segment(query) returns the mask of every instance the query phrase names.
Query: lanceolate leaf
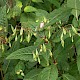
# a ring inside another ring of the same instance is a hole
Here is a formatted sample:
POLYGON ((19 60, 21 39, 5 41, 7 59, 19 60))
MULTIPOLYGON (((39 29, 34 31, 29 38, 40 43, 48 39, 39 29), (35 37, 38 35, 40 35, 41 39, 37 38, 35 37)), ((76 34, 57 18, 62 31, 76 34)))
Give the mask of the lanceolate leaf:
POLYGON ((76 17, 77 21, 78 19, 79 14, 80 16, 80 10, 74 9, 73 8, 71 13, 76 17))
POLYGON ((73 26, 77 28, 78 26, 79 28, 79 25, 77 21, 76 17, 74 17, 72 22, 73 26))
POLYGON ((78 56, 77 59, 77 65, 79 73, 80 73, 80 56, 78 56))
POLYGON ((24 63, 21 61, 19 62, 18 63, 15 67, 15 73, 20 72, 20 70, 24 71, 25 67, 24 63))
POLYGON ((33 61, 33 53, 32 52, 37 48, 34 46, 28 46, 30 47, 26 47, 18 50, 10 54, 7 58, 8 59, 18 59, 27 61, 30 60, 28 61, 33 61))
POLYGON ((44 68, 40 73, 37 80, 57 80, 58 76, 58 71, 55 65, 51 65, 51 66, 44 68))
POLYGON ((76 47, 77 55, 80 56, 80 38, 76 43, 76 47))
POLYGON ((80 39, 76 42, 76 46, 77 56, 78 54, 77 59, 77 65, 79 73, 80 73, 80 39))
POLYGON ((23 14, 25 13, 21 14, 20 21, 22 26, 26 28, 28 27, 32 29, 33 30, 35 30, 37 26, 36 25, 35 21, 35 17, 34 13, 29 14, 31 13, 27 14, 23 14))
POLYGON ((0 7, 0 25, 6 27, 8 26, 7 19, 6 10, 6 6, 2 7, 0 7))
POLYGON ((23 80, 37 80, 37 77, 41 71, 41 69, 32 69, 31 71, 26 74, 23 80))
POLYGON ((63 80, 76 80, 75 77, 74 77, 71 75, 67 74, 63 74, 63 80))
POLYGON ((78 17, 80 13, 80 0, 67 0, 67 6, 71 8, 72 8, 72 13, 78 20, 78 17))
POLYGON ((70 9, 66 7, 62 7, 58 9, 56 9, 49 14, 49 23, 48 23, 43 27, 46 27, 52 25, 56 22, 60 20, 64 20, 65 18, 70 16, 71 9, 70 9))
POLYGON ((53 4, 57 7, 60 7, 60 3, 56 0, 48 0, 49 2, 53 4))

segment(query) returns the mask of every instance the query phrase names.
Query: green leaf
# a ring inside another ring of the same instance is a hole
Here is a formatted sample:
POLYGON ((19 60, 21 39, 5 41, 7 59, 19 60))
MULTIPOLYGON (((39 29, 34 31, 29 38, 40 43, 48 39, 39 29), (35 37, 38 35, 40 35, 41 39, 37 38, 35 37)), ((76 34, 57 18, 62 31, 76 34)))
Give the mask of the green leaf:
POLYGON ((48 0, 49 2, 53 4, 57 7, 60 7, 60 3, 56 0, 48 0))
MULTIPOLYGON (((20 16, 21 13, 22 3, 20 0, 16 0, 15 2, 15 6, 10 9, 9 10, 7 13, 7 18, 9 19, 13 17, 14 18, 16 16, 20 16)), ((14 2, 13 3, 14 5, 14 2)))
POLYGON ((0 6, 5 6, 6 2, 8 1, 6 0, 0 0, 0 6))
POLYGON ((71 13, 76 17, 77 21, 78 19, 79 14, 80 16, 80 10, 74 9, 73 8, 71 13))
POLYGON ((71 75, 67 74, 63 74, 63 80, 76 80, 75 77, 74 77, 71 75))
POLYGON ((72 13, 78 20, 78 17, 80 13, 80 0, 67 0, 67 6, 71 8, 72 8, 72 13))
POLYGON ((77 55, 80 56, 80 38, 77 42, 76 40, 76 44, 75 42, 76 46, 77 55))
POLYGON ((67 63, 67 61, 63 61, 59 64, 61 66, 61 68, 63 71, 68 71, 69 70, 69 64, 67 63), (62 64, 61 63, 62 63, 62 64), (60 64, 61 64, 61 65, 60 64))
POLYGON ((2 26, 7 27, 8 25, 6 12, 6 6, 2 7, 0 7, 0 26, 2 26))
POLYGON ((41 0, 31 0, 34 2, 44 2, 41 0))
POLYGON ((41 71, 41 69, 32 69, 31 71, 26 74, 23 80, 37 80, 37 77, 41 71))
POLYGON ((39 8, 36 12, 36 19, 39 23, 39 24, 44 21, 45 23, 49 14, 47 11, 40 9, 39 8))
POLYGON ((80 10, 79 6, 80 8, 80 0, 67 0, 67 6, 71 8, 79 9, 80 10))
POLYGON ((38 79, 36 80, 57 80, 58 76, 58 71, 55 65, 50 65, 52 66, 49 66, 43 69, 38 76, 38 79))
POLYGON ((27 61, 26 66, 28 69, 32 69, 33 67, 37 65, 37 62, 28 62, 27 61))
POLYGON ((80 79, 80 75, 77 67, 77 63, 75 62, 71 62, 70 64, 70 68, 68 72, 70 73, 68 74, 70 74, 76 78, 76 80, 79 80, 80 79))
POLYGON ((72 23, 75 28, 78 28, 79 24, 78 26, 78 22, 76 18, 74 16, 72 23))
POLYGON ((49 61, 50 55, 50 51, 47 50, 46 52, 41 52, 41 56, 40 57, 41 63, 40 64, 45 67, 45 66, 49 66, 49 61))
POLYGON ((21 25, 25 28, 29 28, 33 30, 35 30, 37 26, 35 18, 35 14, 33 13, 31 13, 27 14, 29 13, 26 14, 22 13, 20 19, 21 25))
POLYGON ((79 25, 80 27, 80 17, 78 21, 79 25))
POLYGON ((45 24, 44 28, 45 27, 52 25, 57 22, 61 20, 63 20, 67 17, 68 19, 71 13, 71 9, 70 9, 66 7, 61 7, 58 9, 56 9, 51 12, 48 17, 49 17, 49 23, 45 24))
POLYGON ((39 46, 44 42, 42 38, 37 38, 34 44, 35 46, 39 46))
POLYGON ((18 71, 19 72, 24 71, 25 67, 24 63, 21 61, 19 61, 17 65, 15 67, 15 71, 16 75, 18 71))
POLYGON ((33 58, 33 53, 32 52, 37 48, 34 46, 30 46, 28 47, 22 48, 10 54, 6 59, 18 59, 28 61, 29 60, 30 61, 34 61, 33 58))
POLYGON ((54 59, 58 59, 56 60, 61 63, 63 61, 67 61, 68 55, 70 49, 73 44, 71 41, 71 38, 67 38, 65 41, 65 44, 64 49, 60 43, 56 45, 56 47, 53 53, 55 54, 53 54, 54 58, 54 59))
POLYGON ((77 58, 77 65, 79 73, 80 73, 80 54, 77 58))
POLYGON ((59 76, 57 80, 61 80, 61 76, 60 78, 59 76))
POLYGON ((41 56, 40 57, 40 65, 44 67, 50 66, 49 65, 49 61, 43 58, 45 57, 41 56))
POLYGON ((37 9, 31 6, 27 6, 24 8, 24 12, 33 12, 37 11, 37 9))

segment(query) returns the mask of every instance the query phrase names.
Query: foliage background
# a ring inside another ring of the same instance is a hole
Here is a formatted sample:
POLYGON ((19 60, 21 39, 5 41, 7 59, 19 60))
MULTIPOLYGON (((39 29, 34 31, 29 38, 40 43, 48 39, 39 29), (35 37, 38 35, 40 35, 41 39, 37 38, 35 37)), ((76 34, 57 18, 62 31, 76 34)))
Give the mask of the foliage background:
POLYGON ((0 65, 1 79, 4 80, 79 80, 80 78, 80 0, 0 0, 0 65))

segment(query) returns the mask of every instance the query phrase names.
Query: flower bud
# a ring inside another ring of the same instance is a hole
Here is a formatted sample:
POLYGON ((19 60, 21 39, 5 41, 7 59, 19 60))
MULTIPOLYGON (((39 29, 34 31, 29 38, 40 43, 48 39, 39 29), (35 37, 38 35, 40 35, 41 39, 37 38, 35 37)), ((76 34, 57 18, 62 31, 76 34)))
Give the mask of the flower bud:
POLYGON ((63 40, 63 31, 61 35, 61 40, 63 40))
POLYGON ((62 38, 61 42, 63 48, 64 46, 64 40, 62 38))
POLYGON ((16 74, 19 75, 20 73, 20 71, 17 71, 16 74))
POLYGON ((37 60, 37 58, 35 53, 33 53, 33 58, 36 62, 37 60))
POLYGON ((21 69, 20 72, 23 72, 21 69))
POLYGON ((75 34, 77 34, 77 33, 76 29, 72 26, 72 29, 75 34))
POLYGON ((69 35, 71 38, 71 33, 69 29, 69 35))
POLYGON ((41 22, 40 24, 40 28, 43 28, 44 26, 44 22, 41 22))
POLYGON ((51 34, 49 29, 48 38, 52 37, 51 36, 51 34))
POLYGON ((44 43, 43 46, 43 51, 46 52, 46 47, 44 43))
POLYGON ((49 61, 47 61, 47 66, 49 66, 49 61))
POLYGON ((38 57, 39 53, 38 55, 38 50, 36 48, 36 57, 38 57))
POLYGON ((50 49, 49 52, 49 53, 52 58, 52 53, 50 49))
POLYGON ((31 38, 30 33, 28 33, 27 40, 28 44, 29 43, 31 38))
POLYGON ((63 27, 63 34, 66 35, 66 31, 63 27))
POLYGON ((20 35, 24 34, 23 33, 23 28, 21 26, 20 35))
POLYGON ((38 61, 40 65, 40 58, 38 56, 38 61))
POLYGON ((42 44, 40 47, 40 52, 42 52, 42 44))
POLYGON ((2 50, 4 53, 4 46, 2 42, 2 50))
POLYGON ((24 73, 22 71, 21 76, 24 76, 24 73))
POLYGON ((15 29, 13 31, 13 35, 17 34, 16 33, 16 26, 15 29))
POLYGON ((14 29, 12 25, 11 26, 12 32, 14 32, 14 29))
POLYGON ((9 47, 11 47, 10 37, 9 40, 9 47))
POLYGON ((15 41, 17 41, 17 35, 16 33, 15 41))

